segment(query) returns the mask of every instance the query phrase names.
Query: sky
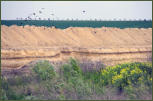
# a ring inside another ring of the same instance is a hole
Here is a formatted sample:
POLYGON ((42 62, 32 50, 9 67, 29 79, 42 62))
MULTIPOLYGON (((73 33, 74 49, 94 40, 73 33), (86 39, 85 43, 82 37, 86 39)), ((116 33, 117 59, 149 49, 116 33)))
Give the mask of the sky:
POLYGON ((129 20, 130 19, 152 19, 152 1, 1 1, 1 19, 4 20, 9 20, 13 19, 22 18, 24 19, 28 17, 28 16, 33 19, 38 19, 39 17, 43 19, 49 19, 47 18, 59 20, 74 19, 84 20, 97 19, 109 20, 116 19, 116 20, 120 19, 124 20, 125 19, 129 20), (33 14, 34 12, 35 14, 35 15, 33 14))

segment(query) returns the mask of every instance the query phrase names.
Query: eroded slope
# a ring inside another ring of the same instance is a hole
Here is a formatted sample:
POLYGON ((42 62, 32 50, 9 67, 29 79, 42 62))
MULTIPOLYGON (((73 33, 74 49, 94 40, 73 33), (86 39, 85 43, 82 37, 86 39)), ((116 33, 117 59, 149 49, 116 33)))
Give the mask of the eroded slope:
POLYGON ((19 68, 31 61, 42 59, 47 59, 53 61, 62 61, 66 60, 70 57, 76 58, 80 60, 84 59, 88 59, 94 61, 101 61, 106 64, 110 65, 111 64, 115 64, 123 62, 146 61, 152 61, 152 28, 145 29, 131 28, 122 29, 114 28, 104 28, 106 27, 98 28, 82 28, 76 27, 72 28, 72 27, 65 29, 57 29, 53 27, 43 27, 27 26, 21 27, 23 26, 1 26, 1 52, 2 68, 19 68))

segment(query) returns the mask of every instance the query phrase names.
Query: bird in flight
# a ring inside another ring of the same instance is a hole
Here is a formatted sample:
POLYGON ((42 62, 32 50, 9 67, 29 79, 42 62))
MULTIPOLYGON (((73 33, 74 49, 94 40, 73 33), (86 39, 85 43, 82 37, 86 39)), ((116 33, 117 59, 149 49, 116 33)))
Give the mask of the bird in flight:
POLYGON ((39 11, 39 13, 42 13, 42 11, 39 11))
POLYGON ((85 13, 87 11, 84 10, 81 12, 85 13))

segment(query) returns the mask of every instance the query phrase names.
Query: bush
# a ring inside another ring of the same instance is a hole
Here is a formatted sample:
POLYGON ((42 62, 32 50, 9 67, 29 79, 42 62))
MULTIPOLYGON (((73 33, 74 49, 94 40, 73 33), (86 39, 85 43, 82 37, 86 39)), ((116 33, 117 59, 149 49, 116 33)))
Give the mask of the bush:
POLYGON ((33 70, 37 75, 40 79, 44 80, 51 79, 54 77, 55 77, 56 73, 53 66, 48 62, 50 61, 45 61, 47 60, 39 62, 34 66, 33 70))
POLYGON ((82 72, 81 67, 80 69, 79 64, 75 59, 71 58, 70 58, 69 62, 73 70, 79 74, 83 73, 82 72))
POLYGON ((81 99, 86 96, 90 94, 90 90, 91 91, 89 86, 88 83, 85 82, 83 77, 83 73, 79 65, 79 64, 75 59, 71 58, 69 61, 69 64, 65 64, 61 67, 60 71, 61 77, 63 77, 65 81, 66 81, 69 86, 69 88, 75 88, 70 90, 72 91, 70 92, 75 92, 77 96, 78 99, 81 99))
POLYGON ((82 75, 82 71, 78 64, 78 62, 74 59, 71 58, 69 61, 69 64, 65 64, 61 67, 60 72, 61 76, 62 74, 66 80, 72 79, 72 77, 75 78, 81 77, 82 75))
POLYGON ((34 65, 33 71, 31 75, 25 76, 27 75, 21 75, 8 78, 2 77, 2 90, 1 95, 2 95, 1 99, 4 100, 38 100, 36 99, 43 100, 58 100, 83 99, 98 99, 100 100, 121 98, 124 99, 151 99, 152 97, 152 64, 148 63, 130 63, 122 64, 114 66, 109 66, 105 68, 100 69, 102 70, 83 71, 76 60, 71 58, 68 63, 61 66, 60 71, 61 72, 56 73, 53 67, 49 62, 50 61, 41 61, 34 65), (149 98, 144 97, 148 96, 149 94, 149 98), (119 97, 118 93, 120 93, 119 97), (120 91, 125 91, 123 92, 120 91))
POLYGON ((112 84, 114 86, 118 87, 118 88, 121 92, 124 88, 125 87, 131 85, 136 85, 142 83, 152 84, 152 65, 151 65, 147 63, 126 63, 128 64, 123 64, 114 66, 112 67, 108 67, 105 69, 101 71, 101 77, 103 86, 104 85, 112 84))

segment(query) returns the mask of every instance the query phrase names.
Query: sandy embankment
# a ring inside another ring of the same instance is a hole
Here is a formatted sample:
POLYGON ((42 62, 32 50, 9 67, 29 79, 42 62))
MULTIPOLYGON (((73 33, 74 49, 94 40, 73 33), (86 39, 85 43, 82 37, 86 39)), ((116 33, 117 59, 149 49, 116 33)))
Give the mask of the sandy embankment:
POLYGON ((105 64, 109 65, 114 64, 125 62, 146 61, 152 61, 152 28, 145 29, 131 28, 122 29, 116 28, 79 28, 79 27, 63 29, 58 29, 51 27, 46 28, 46 27, 25 26, 24 28, 20 26, 10 26, 10 27, 2 25, 1 28, 1 60, 2 68, 19 68, 28 63, 35 60, 43 59, 47 59, 53 61, 62 61, 66 60, 70 57, 74 57, 80 60, 84 59, 88 59, 94 61, 101 61, 105 64))

